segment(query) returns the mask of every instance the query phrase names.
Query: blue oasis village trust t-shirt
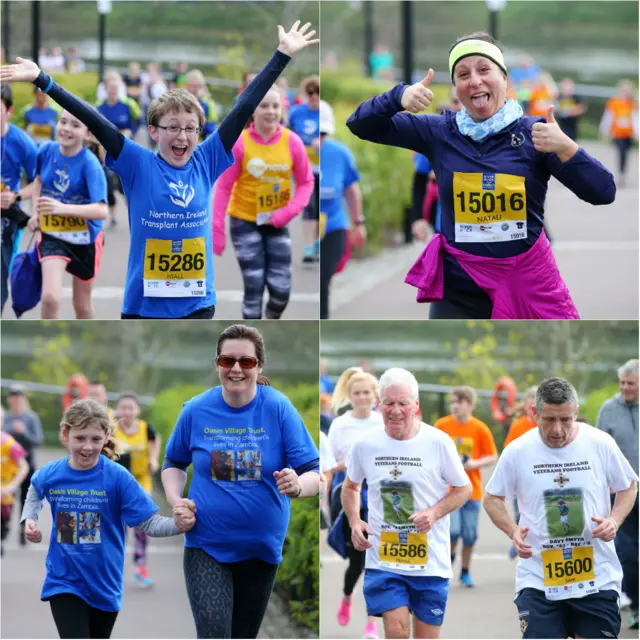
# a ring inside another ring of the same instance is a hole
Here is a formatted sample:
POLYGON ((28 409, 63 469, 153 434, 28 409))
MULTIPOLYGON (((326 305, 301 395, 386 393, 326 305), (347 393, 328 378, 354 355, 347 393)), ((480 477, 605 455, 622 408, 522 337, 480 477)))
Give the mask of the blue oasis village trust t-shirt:
MULTIPOLYGON (((53 198, 64 204, 83 205, 107 202, 107 188, 105 175, 99 160, 89 149, 83 148, 76 155, 69 157, 61 154, 59 142, 48 142, 39 147, 37 161, 37 172, 42 182, 41 195, 53 198)), ((91 244, 103 228, 103 220, 89 220, 83 221, 79 218, 73 217, 83 227, 63 225, 63 220, 71 217, 51 215, 45 217, 51 218, 50 235, 74 244, 91 244)), ((45 220, 41 220, 41 225, 44 230, 45 220)))
POLYGON ((165 162, 161 157, 125 138, 124 145, 117 160, 107 154, 106 165, 120 175, 129 208, 129 222, 131 238, 123 307, 123 313, 156 318, 179 318, 215 304, 211 214, 213 182, 233 163, 233 154, 226 152, 216 131, 197 147, 190 159, 184 167, 176 168, 165 162))
POLYGON ((273 473, 287 467, 295 468, 317 459, 318 451, 300 416, 290 401, 274 388, 259 385, 254 400, 242 408, 232 408, 223 400, 221 387, 215 387, 194 398, 185 404, 167 444, 166 455, 170 460, 184 464, 192 463, 194 471, 189 493, 197 508, 196 524, 185 536, 185 546, 203 549, 219 562, 234 562, 255 558, 277 565, 282 559, 282 548, 290 517, 290 498, 279 493, 273 473))
POLYGON ((81 598, 91 606, 106 611, 119 611, 122 603, 124 572, 125 526, 133 527, 149 518, 158 510, 158 506, 150 499, 132 475, 120 465, 101 455, 96 466, 88 471, 76 470, 69 466, 67 458, 47 464, 34 474, 31 483, 40 498, 48 500, 52 514, 52 529, 46 563, 46 576, 41 595, 42 601, 61 593, 71 593, 81 598))

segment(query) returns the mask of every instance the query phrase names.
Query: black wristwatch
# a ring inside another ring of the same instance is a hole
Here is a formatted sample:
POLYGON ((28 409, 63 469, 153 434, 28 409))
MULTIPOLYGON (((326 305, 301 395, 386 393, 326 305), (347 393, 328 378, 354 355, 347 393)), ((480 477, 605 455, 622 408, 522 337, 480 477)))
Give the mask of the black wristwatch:
POLYGON ((354 220, 354 224, 357 226, 361 226, 365 225, 365 220, 364 218, 360 218, 356 220, 354 220))
POLYGON ((19 192, 17 192, 15 197, 14 204, 17 204, 22 201, 22 197, 19 192))

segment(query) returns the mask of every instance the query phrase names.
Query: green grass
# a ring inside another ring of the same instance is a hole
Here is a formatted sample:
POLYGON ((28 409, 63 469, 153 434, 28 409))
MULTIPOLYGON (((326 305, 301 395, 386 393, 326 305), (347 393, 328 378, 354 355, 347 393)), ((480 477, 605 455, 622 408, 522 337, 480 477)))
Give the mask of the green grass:
POLYGON ((549 537, 552 538, 577 536, 581 535, 584 528, 584 516, 581 500, 572 501, 565 498, 565 501, 569 507, 569 532, 565 534, 560 519, 560 512, 554 501, 554 505, 550 506, 547 498, 545 508, 548 527, 549 537))

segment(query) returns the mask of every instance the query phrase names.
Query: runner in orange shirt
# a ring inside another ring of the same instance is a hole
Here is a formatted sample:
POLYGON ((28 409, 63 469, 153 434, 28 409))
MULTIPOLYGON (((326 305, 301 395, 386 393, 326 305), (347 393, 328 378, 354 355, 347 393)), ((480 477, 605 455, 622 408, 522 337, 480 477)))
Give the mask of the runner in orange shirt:
POLYGON ((638 139, 638 111, 633 86, 629 80, 621 80, 617 86, 617 95, 607 101, 600 125, 600 133, 603 138, 612 140, 619 150, 619 173, 617 182, 620 187, 625 187, 625 174, 627 163, 627 158, 633 139, 638 139))
POLYGON ((483 493, 480 469, 497 461, 498 455, 494 439, 488 425, 471 415, 476 406, 477 394, 473 388, 466 386, 453 388, 451 399, 451 415, 439 419, 433 426, 448 434, 454 441, 464 467, 471 482, 473 490, 470 499, 459 509, 451 513, 450 526, 451 548, 451 559, 453 564, 459 536, 463 538, 462 560, 460 580, 467 587, 473 587, 474 583, 470 576, 469 571, 473 547, 477 539, 478 520, 483 493))

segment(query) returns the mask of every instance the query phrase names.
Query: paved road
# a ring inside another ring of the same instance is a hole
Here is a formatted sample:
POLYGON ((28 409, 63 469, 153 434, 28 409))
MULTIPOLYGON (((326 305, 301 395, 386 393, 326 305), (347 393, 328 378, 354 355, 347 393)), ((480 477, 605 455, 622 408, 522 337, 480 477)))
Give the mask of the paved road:
MULTIPOLYGON (((471 572, 477 586, 473 589, 462 587, 459 582, 459 559, 454 566, 454 578, 451 583, 446 615, 441 634, 441 638, 521 638, 516 606, 512 603, 514 595, 515 562, 508 558, 508 539, 490 521, 483 508, 480 515, 479 534, 475 555, 472 560, 471 572)), ((366 621, 366 610, 362 593, 362 577, 356 586, 351 623, 345 628, 337 624, 336 615, 342 592, 343 577, 346 564, 326 543, 326 532, 322 532, 320 557, 321 565, 321 590, 320 599, 321 613, 320 628, 321 638, 362 638, 366 621)), ((620 638, 638 638, 638 632, 627 631, 629 613, 626 609, 623 613, 623 625, 620 638)), ((483 470, 483 479, 487 482, 493 471, 493 466, 483 470)), ((378 623, 379 636, 384 638, 381 618, 378 623)))
MULTIPOLYGON (((638 150, 633 150, 629 160, 627 187, 618 189, 615 203, 606 207, 595 207, 582 201, 553 178, 550 183, 546 206, 548 225, 554 242, 553 249, 561 273, 583 319, 637 319, 639 282, 638 239, 638 150)), ((424 248, 417 243, 387 250, 377 257, 360 261, 352 260, 344 272, 333 278, 331 292, 331 318, 336 319, 428 319, 428 306, 415 303, 416 289, 404 283, 404 276, 424 248)), ((596 142, 584 142, 585 149, 616 174, 616 155, 613 147, 596 142)))
MULTIPOLYGON (((93 295, 96 319, 115 319, 120 318, 130 240, 127 219, 126 200, 118 193, 117 214, 118 226, 105 230, 105 244, 101 270, 95 281, 93 295)), ((319 270, 317 265, 302 265, 303 246, 302 219, 298 217, 289 225, 292 236, 293 254, 293 283, 291 299, 282 319, 319 319, 319 270)), ((215 282, 218 298, 215 320, 238 319, 242 317, 241 307, 243 292, 242 278, 229 237, 227 235, 227 248, 223 256, 214 258, 215 282)), ((75 319, 72 304, 72 276, 65 275, 60 319, 75 319)), ((41 314, 39 305, 21 318, 39 319, 41 314)), ((9 300, 5 308, 5 319, 15 318, 9 300)), ((22 245, 24 250, 31 234, 25 231, 22 245)))
MULTIPOLYGON (((125 570, 125 586, 122 609, 118 617, 112 638, 195 638, 196 634, 184 583, 182 564, 183 550, 183 536, 156 538, 149 542, 149 571, 156 583, 151 590, 140 589, 132 585, 132 548, 127 548, 125 570)), ((45 575, 45 558, 51 526, 50 508, 46 502, 40 518, 43 542, 20 547, 17 542, 18 515, 15 509, 5 553, 2 559, 1 586, 1 610, 0 638, 56 638, 57 634, 48 603, 41 602, 39 598, 45 575)), ((260 633, 260 638, 289 638, 296 637, 274 596, 271 602, 260 633)), ((61 458, 64 451, 48 449, 38 453, 38 464, 61 458)), ((157 484, 154 498, 161 507, 162 515, 171 515, 161 496, 162 488, 157 484)), ((132 544, 132 535, 130 531, 129 540, 132 544)))

